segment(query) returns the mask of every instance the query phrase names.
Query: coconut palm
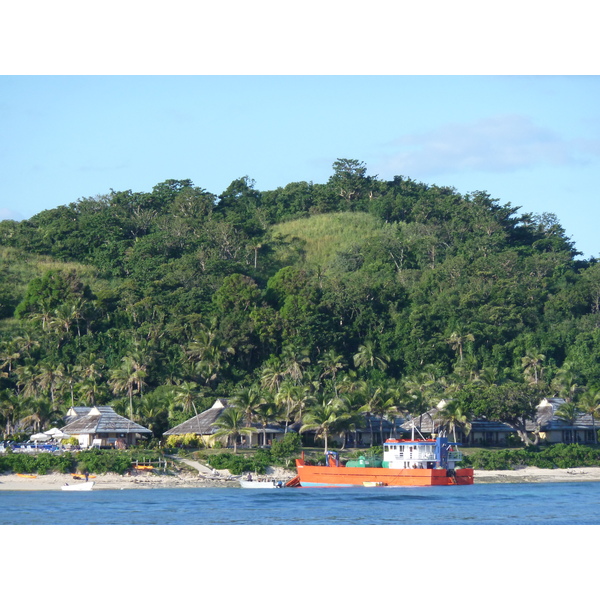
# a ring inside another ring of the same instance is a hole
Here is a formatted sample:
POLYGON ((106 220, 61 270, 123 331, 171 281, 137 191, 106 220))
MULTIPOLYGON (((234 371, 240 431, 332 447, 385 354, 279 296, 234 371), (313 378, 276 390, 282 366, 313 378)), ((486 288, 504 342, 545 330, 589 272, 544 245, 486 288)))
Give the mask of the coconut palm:
POLYGON ((287 433, 289 424, 295 409, 302 395, 302 388, 295 384, 292 380, 286 379, 281 383, 279 390, 275 395, 275 401, 283 410, 285 414, 285 432, 287 433))
POLYGON ((463 412, 459 402, 456 400, 451 400, 444 405, 444 406, 436 415, 443 427, 444 426, 448 425, 453 435, 454 442, 457 442, 456 431, 457 428, 461 429, 466 436, 471 432, 471 425, 467 416, 463 412))
POLYGON ((542 375, 543 371, 542 364, 546 358, 546 356, 536 351, 527 352, 526 356, 522 357, 521 362, 525 375, 530 379, 531 383, 537 385, 542 375))
POLYGON ((566 361, 558 371, 556 376, 552 382, 552 387, 555 391, 557 393, 568 402, 574 401, 577 394, 585 389, 579 384, 577 375, 572 364, 567 362, 566 361))
POLYGON ((386 370, 390 360, 389 356, 377 353, 374 342, 367 340, 364 344, 360 345, 357 352, 353 356, 354 365, 358 368, 378 368, 383 371, 386 370))
POLYGON ((463 362, 463 347, 465 343, 469 342, 473 342, 475 339, 473 335, 469 333, 465 334, 464 335, 454 330, 446 341, 446 343, 450 345, 453 351, 458 351, 459 361, 463 362))
POLYGON ((276 391, 278 392, 282 381, 284 380, 286 370, 281 360, 277 358, 272 358, 266 363, 261 372, 260 379, 262 387, 271 392, 276 391))
POLYGON ((343 355, 337 354, 333 348, 324 353, 322 357, 318 362, 322 370, 320 377, 323 378, 330 377, 332 381, 336 397, 338 396, 338 392, 336 376, 339 371, 345 368, 346 364, 343 355))
POLYGON ((285 369, 284 372, 284 376, 291 378, 297 384, 303 377, 305 366, 310 363, 310 359, 306 350, 298 350, 292 347, 288 346, 282 350, 282 361, 285 369))
POLYGON ((21 400, 15 391, 8 389, 0 391, 0 415, 2 416, 4 423, 4 435, 9 436, 13 434, 15 430, 15 426, 23 409, 21 400))
POLYGON ((37 378, 39 386, 42 391, 47 391, 50 397, 53 409, 57 409, 56 395, 57 389, 65 374, 65 367, 61 364, 54 365, 47 362, 45 362, 40 365, 40 370, 37 378))
POLYGON ((262 427, 263 438, 262 442, 265 446, 267 442, 266 433, 266 428, 271 421, 278 420, 281 415, 279 408, 276 403, 273 395, 269 392, 262 391, 260 396, 261 400, 260 404, 255 408, 255 415, 260 422, 262 427))
POLYGON ((595 423, 595 418, 600 416, 600 389, 589 389, 582 394, 578 402, 578 407, 583 413, 591 416, 592 420, 592 427, 594 434, 594 443, 597 443, 597 437, 595 423))
POLYGON ((232 439, 234 453, 237 453, 237 438, 241 435, 250 435, 256 431, 254 428, 245 426, 245 416, 242 410, 234 406, 230 406, 222 412, 219 418, 214 422, 214 426, 218 428, 216 432, 210 437, 217 439, 226 437, 232 439))
POLYGON ((344 414, 342 404, 338 399, 328 400, 322 399, 320 402, 316 403, 307 410, 300 432, 310 430, 315 432, 315 438, 320 438, 324 440, 324 452, 327 453, 328 449, 328 440, 330 433, 338 427, 344 414))
POLYGON ((140 393, 147 373, 137 364, 133 358, 129 356, 125 356, 122 360, 122 366, 112 370, 109 382, 113 393, 117 394, 126 391, 129 402, 129 418, 133 420, 133 394, 140 393))
MULTIPOLYGON (((574 424, 580 412, 576 404, 570 400, 567 400, 559 406, 555 412, 555 416, 568 424, 571 429, 571 433, 574 428, 574 424)), ((571 436, 571 440, 573 439, 571 436)))
MULTIPOLYGON (((257 415, 257 409, 262 404, 263 400, 258 386, 254 385, 249 387, 241 388, 237 391, 232 400, 236 407, 243 411, 246 426, 251 427, 254 419, 257 415)), ((248 438, 248 448, 251 444, 251 435, 248 438)))

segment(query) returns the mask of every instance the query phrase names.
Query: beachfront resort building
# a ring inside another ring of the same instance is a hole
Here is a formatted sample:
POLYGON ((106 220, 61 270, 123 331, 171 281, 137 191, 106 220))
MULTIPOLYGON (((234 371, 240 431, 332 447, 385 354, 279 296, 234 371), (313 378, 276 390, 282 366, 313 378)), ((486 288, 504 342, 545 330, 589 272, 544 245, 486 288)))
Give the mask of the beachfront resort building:
MULTIPOLYGON (((228 399, 222 398, 218 398, 214 403, 212 407, 165 432, 163 436, 194 434, 198 436, 202 439, 202 443, 208 447, 213 446, 216 440, 212 436, 220 429, 214 424, 231 403, 228 399)), ((274 439, 282 439, 285 434, 285 429, 279 425, 273 424, 264 424, 252 423, 253 432, 249 434, 238 437, 238 444, 245 446, 267 446, 271 444, 274 439)))
POLYGON ((82 448, 97 447, 106 447, 123 449, 136 444, 140 439, 153 434, 150 430, 116 413, 112 407, 103 406, 95 407, 71 407, 66 416, 67 425, 61 429, 62 433, 70 436, 77 437, 79 444, 82 448))
MULTIPOLYGON (((539 404, 534 418, 526 421, 526 429, 529 433, 537 435, 542 443, 566 443, 593 444, 597 443, 597 432, 599 424, 591 415, 575 411, 572 419, 566 419, 559 408, 567 402, 561 398, 545 398, 539 404)), ((465 433, 459 426, 456 427, 457 441, 462 444, 476 446, 508 446, 511 440, 517 440, 517 434, 514 428, 505 423, 478 418, 469 420, 469 434, 465 433)), ((442 429, 449 430, 448 426, 439 414, 448 401, 442 400, 436 407, 404 423, 403 426, 408 436, 413 426, 423 434, 439 433, 442 429)))

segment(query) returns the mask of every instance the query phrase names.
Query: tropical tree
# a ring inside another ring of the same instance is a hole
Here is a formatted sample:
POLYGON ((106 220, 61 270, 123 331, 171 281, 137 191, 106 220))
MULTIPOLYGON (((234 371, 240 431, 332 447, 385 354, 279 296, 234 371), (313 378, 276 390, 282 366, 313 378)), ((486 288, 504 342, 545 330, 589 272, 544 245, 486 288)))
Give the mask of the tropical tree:
POLYGON ((542 363, 545 361, 546 357, 543 353, 532 351, 534 352, 528 352, 521 360, 525 375, 529 378, 532 384, 537 385, 543 372, 542 363))
POLYGON ((390 360, 389 356, 377 353, 374 342, 367 340, 364 344, 360 345, 357 352, 353 356, 354 365, 358 368, 379 368, 382 372, 386 370, 390 360))
MULTIPOLYGON (((236 407, 243 411, 244 415, 245 423, 247 427, 252 427, 253 420, 257 414, 258 407, 264 402, 260 392, 260 388, 256 385, 252 385, 254 386, 239 388, 232 399, 236 407)), ((249 435, 248 440, 248 448, 251 444, 251 438, 249 435)))
POLYGON ((315 439, 324 439, 324 452, 327 453, 328 449, 328 439, 330 435, 339 425, 343 412, 343 405, 339 400, 335 399, 330 400, 322 399, 320 402, 316 403, 309 408, 305 414, 303 424, 299 432, 311 430, 315 432, 315 439))
POLYGON ((600 417, 600 389, 595 388, 585 390, 578 400, 578 407, 583 413, 591 416, 592 420, 592 426, 594 434, 594 443, 598 443, 595 422, 595 418, 600 417))
POLYGON ((321 368, 321 378, 325 378, 330 377, 332 382, 336 397, 338 396, 338 390, 336 378, 337 373, 346 367, 346 362, 343 356, 332 349, 331 349, 323 354, 322 358, 318 360, 318 363, 321 368))
POLYGON ((7 437, 11 435, 15 432, 15 427, 22 413, 23 408, 21 400, 15 391, 10 389, 5 389, 0 392, 0 414, 4 423, 4 436, 7 437))
POLYGON ((443 426, 449 426, 453 436, 454 442, 457 442, 456 430, 459 429, 466 435, 470 435, 471 427, 468 416, 464 413, 459 401, 455 400, 449 400, 439 411, 436 416, 440 421, 443 426))
POLYGON ((302 389, 291 380, 287 379, 281 383, 279 390, 275 395, 275 401, 282 409, 285 414, 285 433, 287 433, 289 424, 291 420, 302 393, 302 389))
POLYGON ((234 453, 237 453, 237 438, 241 435, 250 435, 256 431, 254 428, 245 426, 245 416, 242 410, 234 406, 230 406, 221 413, 220 417, 215 421, 214 425, 218 430, 210 437, 214 439, 227 438, 232 440, 234 453))
POLYGON ((141 393, 146 373, 134 359, 129 356, 122 357, 121 366, 111 371, 111 375, 109 382, 113 393, 117 394, 126 391, 129 402, 129 418, 133 420, 133 395, 141 393))
POLYGON ((474 337, 471 333, 464 334, 464 335, 454 330, 446 341, 446 343, 450 345, 453 350, 458 352, 459 361, 463 362, 463 348, 464 344, 468 342, 472 342, 476 339, 474 337))
MULTIPOLYGON (((557 417, 568 424, 573 429, 576 420, 580 413, 578 407, 575 403, 570 400, 567 400, 558 407, 555 413, 557 417)), ((574 439, 570 436, 571 441, 574 439)))

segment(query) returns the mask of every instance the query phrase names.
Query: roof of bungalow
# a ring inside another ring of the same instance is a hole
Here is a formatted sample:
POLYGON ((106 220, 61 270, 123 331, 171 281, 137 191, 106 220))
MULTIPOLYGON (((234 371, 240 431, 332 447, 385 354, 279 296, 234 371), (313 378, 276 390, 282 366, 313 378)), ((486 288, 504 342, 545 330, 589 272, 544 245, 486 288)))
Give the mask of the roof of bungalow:
POLYGON ((67 414, 68 423, 62 430, 63 433, 76 435, 81 434, 106 433, 129 433, 152 434, 150 430, 116 413, 112 407, 102 406, 97 407, 72 407, 67 414))
POLYGON ((223 398, 218 398, 215 402, 212 407, 163 433, 164 436, 173 435, 183 435, 192 433, 200 435, 213 435, 218 429, 213 425, 230 403, 228 400, 223 398))
POLYGON ((590 429, 599 425, 592 415, 578 412, 572 424, 556 414, 562 405, 566 403, 566 400, 561 398, 545 398, 538 404, 536 419, 532 421, 527 421, 526 426, 529 431, 539 430, 543 431, 571 429, 590 429))
MULTIPOLYGON (((438 417, 438 413, 442 410, 449 401, 443 399, 437 406, 418 416, 409 419, 402 424, 402 428, 410 432, 414 427, 423 433, 433 433, 438 432, 443 427, 447 428, 449 426, 444 424, 444 420, 438 417)), ((470 420, 471 431, 476 432, 502 432, 507 433, 514 432, 514 428, 507 424, 497 421, 491 421, 483 417, 470 420)))
MULTIPOLYGON (((230 401, 224 398, 220 398, 215 401, 212 407, 163 433, 163 435, 183 435, 187 434, 210 435, 214 434, 219 429, 213 425, 219 418, 225 409, 230 405, 230 401)), ((261 432, 272 433, 280 433, 284 432, 284 428, 273 424, 268 424, 265 426, 253 422, 252 427, 261 432)))
MULTIPOLYGON (((592 416, 583 413, 579 413, 572 424, 556 415, 556 411, 567 401, 561 398, 544 398, 538 406, 535 419, 525 421, 527 431, 540 431, 571 429, 591 429, 594 425, 592 416)), ((440 429, 443 425, 442 420, 436 417, 446 402, 442 401, 438 406, 424 413, 405 422, 402 427, 409 430, 414 426, 424 433, 431 433, 440 429)), ((511 432, 515 429, 504 422, 490 421, 484 418, 477 418, 470 421, 473 431, 511 432)))

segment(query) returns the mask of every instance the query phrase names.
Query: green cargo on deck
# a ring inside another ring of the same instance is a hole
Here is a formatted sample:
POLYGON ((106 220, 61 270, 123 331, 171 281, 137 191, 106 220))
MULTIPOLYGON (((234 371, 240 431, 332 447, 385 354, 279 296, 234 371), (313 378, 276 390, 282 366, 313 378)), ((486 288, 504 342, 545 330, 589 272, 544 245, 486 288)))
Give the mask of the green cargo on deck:
POLYGON ((382 465, 382 461, 377 459, 368 459, 362 456, 356 461, 349 461, 346 463, 346 467, 375 468, 380 468, 382 465))

